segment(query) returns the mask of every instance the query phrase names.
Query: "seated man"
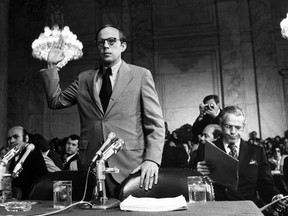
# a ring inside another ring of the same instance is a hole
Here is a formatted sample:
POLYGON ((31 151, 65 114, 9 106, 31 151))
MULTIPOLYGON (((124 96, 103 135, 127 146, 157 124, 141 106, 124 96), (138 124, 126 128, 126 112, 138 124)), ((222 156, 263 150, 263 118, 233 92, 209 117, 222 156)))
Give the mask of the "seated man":
POLYGON ((65 152, 67 156, 67 157, 64 162, 63 167, 64 170, 68 170, 72 171, 74 170, 78 170, 77 163, 78 158, 79 156, 78 152, 79 148, 79 143, 80 137, 77 135, 70 135, 67 140, 65 147, 65 152))
POLYGON ((61 171, 63 168, 62 160, 60 155, 53 150, 50 150, 50 147, 47 141, 42 135, 38 134, 33 134, 31 138, 30 137, 31 142, 35 145, 35 147, 40 149, 41 152, 45 162, 48 172, 52 172, 61 171))
MULTIPOLYGON (((214 186, 215 192, 215 200, 250 200, 259 206, 263 205, 262 201, 268 203, 283 196, 275 186, 272 177, 270 168, 266 158, 264 150, 262 147, 254 145, 250 145, 245 141, 241 139, 241 134, 246 124, 246 117, 244 112, 241 108, 234 106, 228 106, 223 109, 220 118, 220 123, 223 133, 223 138, 216 141, 214 143, 217 147, 231 155, 239 159, 238 176, 239 176, 237 190, 234 190, 218 185, 216 181, 214 186)), ((213 171, 213 164, 209 164, 204 161, 204 149, 205 145, 200 145, 198 149, 198 153, 196 157, 194 165, 197 166, 197 170, 203 174, 208 175, 213 171)), ((279 207, 284 207, 284 203, 280 202, 279 207)))
POLYGON ((193 166, 195 159, 197 155, 199 144, 205 144, 205 140, 207 140, 211 142, 213 142, 222 137, 222 131, 221 127, 217 124, 210 124, 206 126, 203 131, 199 141, 197 145, 195 144, 192 146, 194 147, 192 150, 191 156, 191 160, 189 162, 189 168, 193 168, 193 166))
MULTIPOLYGON (((27 194, 30 187, 38 178, 48 173, 44 160, 41 153, 39 149, 35 149, 30 152, 22 165, 23 170, 19 174, 19 175, 12 179, 12 187, 16 187, 22 189, 22 199, 26 199, 27 194)), ((19 126, 15 126, 8 130, 8 145, 10 149, 19 144, 20 144, 22 149, 20 153, 16 157, 11 160, 9 167, 9 173, 13 173, 15 167, 22 158, 22 157, 29 147, 29 137, 26 131, 23 127, 19 126)))
POLYGON ((203 100, 203 104, 200 104, 199 107, 200 113, 196 120, 195 121, 192 127, 192 134, 196 136, 200 136, 202 133, 204 128, 209 124, 219 124, 219 118, 221 111, 219 101, 219 97, 216 95, 207 95, 203 100))
POLYGON ((205 143, 205 140, 207 140, 211 142, 213 142, 222 137, 222 131, 221 127, 217 124, 210 124, 206 126, 203 131, 202 134, 200 141, 200 143, 205 143))

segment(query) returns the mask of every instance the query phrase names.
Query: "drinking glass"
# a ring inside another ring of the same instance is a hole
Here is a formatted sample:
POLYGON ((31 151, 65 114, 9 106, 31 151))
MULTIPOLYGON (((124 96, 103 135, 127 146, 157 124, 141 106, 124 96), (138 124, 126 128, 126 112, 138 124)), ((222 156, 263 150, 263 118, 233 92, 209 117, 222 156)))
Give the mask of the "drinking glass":
POLYGON ((189 200, 190 203, 205 202, 206 202, 206 184, 204 180, 201 176, 188 176, 187 179, 188 186, 189 200))
POLYGON ((57 209, 61 209, 66 207, 72 204, 72 181, 68 180, 64 180, 66 181, 53 181, 53 207, 57 209))

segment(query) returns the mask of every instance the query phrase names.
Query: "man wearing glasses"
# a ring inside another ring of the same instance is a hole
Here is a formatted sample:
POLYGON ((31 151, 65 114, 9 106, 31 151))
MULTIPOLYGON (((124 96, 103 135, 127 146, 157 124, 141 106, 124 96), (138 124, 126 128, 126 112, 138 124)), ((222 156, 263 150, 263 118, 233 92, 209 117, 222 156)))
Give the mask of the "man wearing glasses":
POLYGON ((81 133, 79 145, 79 159, 80 167, 86 169, 93 158, 110 132, 114 132, 118 138, 122 138, 125 142, 125 148, 119 152, 108 160, 109 167, 119 167, 120 173, 112 173, 113 177, 109 181, 108 193, 112 197, 116 196, 115 192, 120 183, 131 173, 141 171, 140 187, 142 187, 146 190, 151 189, 153 185, 157 183, 158 179, 158 168, 161 162, 165 133, 163 116, 152 75, 150 71, 144 68, 129 64, 121 59, 121 55, 126 49, 127 45, 124 34, 119 28, 111 25, 106 25, 97 31, 95 40, 102 64, 98 69, 82 72, 70 86, 64 90, 60 90, 58 71, 56 64, 64 58, 63 53, 63 41, 59 40, 53 47, 48 56, 48 69, 42 70, 41 74, 44 81, 45 89, 49 106, 54 109, 69 107, 77 104, 79 112, 81 124, 81 133), (112 190, 112 182, 114 186, 112 190))
MULTIPOLYGON (((237 190, 235 191, 220 185, 215 182, 215 200, 252 200, 255 204, 259 206, 263 205, 262 201, 269 203, 274 199, 283 197, 275 186, 272 177, 270 168, 265 155, 264 149, 259 146, 249 144, 241 138, 241 134, 243 131, 246 124, 246 117, 244 111, 240 108, 236 106, 228 106, 223 109, 220 116, 220 123, 223 133, 223 138, 214 142, 215 145, 223 151, 239 160, 238 174, 239 178, 238 183, 237 190)), ((204 151, 205 145, 201 144, 199 147, 198 153, 195 160, 194 167, 200 172, 205 175, 208 175, 213 172, 213 164, 210 164, 204 161, 204 151)), ((276 207, 281 209, 283 206, 282 204, 276 207)))

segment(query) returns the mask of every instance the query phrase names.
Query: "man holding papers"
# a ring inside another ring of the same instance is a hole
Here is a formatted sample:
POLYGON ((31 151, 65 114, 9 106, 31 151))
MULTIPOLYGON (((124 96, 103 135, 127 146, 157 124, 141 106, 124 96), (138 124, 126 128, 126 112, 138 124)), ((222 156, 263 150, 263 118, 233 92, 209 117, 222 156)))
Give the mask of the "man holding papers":
MULTIPOLYGON (((222 163, 221 167, 217 166, 223 158, 210 156, 209 151, 205 151, 205 145, 210 145, 209 143, 203 144, 199 146, 198 154, 195 159, 194 167, 200 172, 211 177, 211 179, 215 181, 215 200, 251 200, 258 206, 264 205, 261 201, 268 203, 275 199, 283 197, 275 186, 271 175, 271 171, 267 162, 264 150, 262 147, 254 145, 250 145, 245 141, 241 139, 241 133, 242 133, 246 123, 246 119, 244 111, 240 108, 236 106, 229 106, 224 108, 220 118, 220 123, 223 133, 223 138, 215 141, 214 145, 223 151, 221 155, 226 157, 227 163, 222 163), (223 169, 228 171, 232 175, 231 180, 236 182, 234 187, 229 187, 225 184, 226 178, 223 174, 223 169), (234 165, 231 165, 231 161, 235 161, 234 165)), ((282 203, 279 207, 283 207, 284 203, 282 203)), ((214 149, 209 146, 210 150, 214 149)))

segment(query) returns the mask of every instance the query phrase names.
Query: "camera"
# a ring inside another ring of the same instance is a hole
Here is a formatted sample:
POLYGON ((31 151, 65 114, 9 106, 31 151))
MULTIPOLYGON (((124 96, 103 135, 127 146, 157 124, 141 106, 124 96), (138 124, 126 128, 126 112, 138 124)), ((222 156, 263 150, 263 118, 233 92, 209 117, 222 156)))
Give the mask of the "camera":
POLYGON ((205 111, 209 110, 213 110, 215 107, 213 103, 209 103, 211 104, 206 104, 204 105, 204 109, 205 111))

